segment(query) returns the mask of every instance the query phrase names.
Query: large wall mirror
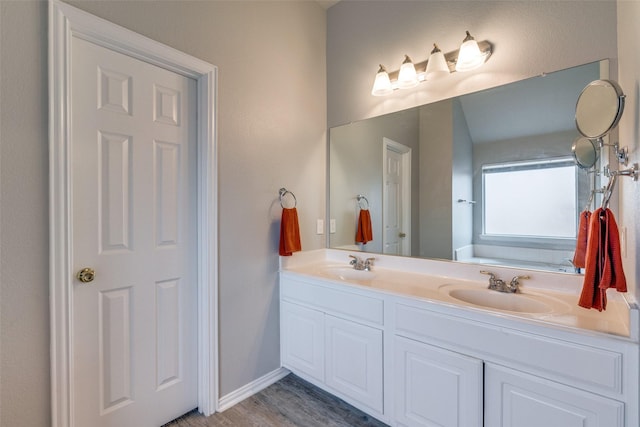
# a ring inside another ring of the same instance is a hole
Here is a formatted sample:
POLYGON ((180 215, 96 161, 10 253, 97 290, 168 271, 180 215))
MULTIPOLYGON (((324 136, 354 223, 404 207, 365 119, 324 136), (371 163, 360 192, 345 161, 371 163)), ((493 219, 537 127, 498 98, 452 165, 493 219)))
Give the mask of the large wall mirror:
POLYGON ((575 123, 576 102, 583 88, 593 80, 608 77, 609 61, 600 61, 494 88, 330 129, 330 219, 333 224, 329 240, 331 248, 529 268, 578 274, 571 262, 575 246, 578 215, 588 205, 591 189, 600 187, 599 164, 591 168, 577 167, 572 152, 572 145, 579 136, 575 123), (359 210, 368 206, 374 239, 366 244, 355 243, 359 210), (358 202, 358 195, 366 197, 366 203, 358 202))

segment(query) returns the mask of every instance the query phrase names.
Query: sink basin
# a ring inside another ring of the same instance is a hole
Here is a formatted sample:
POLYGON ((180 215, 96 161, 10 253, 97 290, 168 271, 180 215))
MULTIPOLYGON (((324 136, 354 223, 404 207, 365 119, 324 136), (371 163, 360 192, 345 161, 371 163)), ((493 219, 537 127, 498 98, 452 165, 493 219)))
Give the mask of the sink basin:
POLYGON ((487 289, 488 288, 480 288, 464 286, 449 286, 445 285, 441 290, 454 299, 477 306, 490 309, 520 313, 539 314, 565 311, 566 307, 565 303, 554 298, 540 294, 528 293, 505 293, 487 289))
POLYGON ((371 271, 361 270, 356 270, 352 267, 338 266, 333 267, 328 267, 322 270, 326 275, 334 279, 347 280, 367 281, 371 280, 375 277, 375 273, 371 271))
POLYGON ((495 291, 475 289, 456 289, 450 291, 449 295, 454 298, 474 305, 490 308, 515 312, 538 313, 544 313, 553 311, 552 306, 542 301, 520 294, 503 293, 495 291))

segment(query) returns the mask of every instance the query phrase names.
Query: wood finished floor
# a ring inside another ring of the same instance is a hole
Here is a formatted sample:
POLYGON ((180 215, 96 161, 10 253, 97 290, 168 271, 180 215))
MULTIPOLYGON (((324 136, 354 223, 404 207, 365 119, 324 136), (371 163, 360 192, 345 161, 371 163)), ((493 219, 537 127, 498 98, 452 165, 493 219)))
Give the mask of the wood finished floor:
POLYGON ((294 375, 291 374, 262 391, 221 413, 217 413, 209 417, 205 417, 195 411, 189 413, 167 424, 162 427, 366 427, 386 427, 387 425, 373 418, 324 391, 314 386, 294 375))

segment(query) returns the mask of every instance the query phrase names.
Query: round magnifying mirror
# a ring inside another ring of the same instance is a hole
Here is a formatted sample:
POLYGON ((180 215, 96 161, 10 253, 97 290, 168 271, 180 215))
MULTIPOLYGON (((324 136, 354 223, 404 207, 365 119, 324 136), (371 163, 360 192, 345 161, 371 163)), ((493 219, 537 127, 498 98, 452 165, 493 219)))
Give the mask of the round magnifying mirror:
POLYGON ((595 139, 603 137, 617 125, 623 112, 625 96, 617 83, 609 80, 596 80, 587 85, 580 94, 576 106, 576 111, 575 120, 578 131, 585 137, 595 139))
POLYGON ((579 137, 574 140, 571 150, 576 163, 580 168, 589 169, 595 166, 599 156, 599 151, 594 141, 584 137, 579 137))

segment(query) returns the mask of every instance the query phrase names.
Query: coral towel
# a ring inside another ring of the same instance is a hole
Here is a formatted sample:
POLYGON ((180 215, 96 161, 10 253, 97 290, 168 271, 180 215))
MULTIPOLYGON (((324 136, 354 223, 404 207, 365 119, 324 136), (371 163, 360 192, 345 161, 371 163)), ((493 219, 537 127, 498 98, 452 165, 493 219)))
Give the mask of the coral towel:
POLYGON ((296 208, 284 208, 282 211, 282 215, 280 232, 279 255, 284 256, 291 256, 293 252, 300 251, 301 249, 299 226, 297 212, 296 208))
POLYGON ((573 263, 575 267, 580 268, 586 267, 585 260, 587 245, 589 222, 591 216, 591 212, 585 209, 580 215, 578 232, 575 251, 573 259, 573 263))
POLYGON ((373 240, 371 220, 370 213, 368 209, 361 209, 359 215, 357 230, 356 235, 356 242, 365 244, 368 242, 373 240))
POLYGON ((607 302, 606 292, 608 288, 614 288, 620 292, 627 292, 626 279, 623 271, 618 228, 613 213, 608 209, 599 208, 592 213, 589 224, 588 237, 585 261, 586 265, 583 287, 579 302, 579 306, 586 308, 594 308, 600 311, 605 310, 607 302))

